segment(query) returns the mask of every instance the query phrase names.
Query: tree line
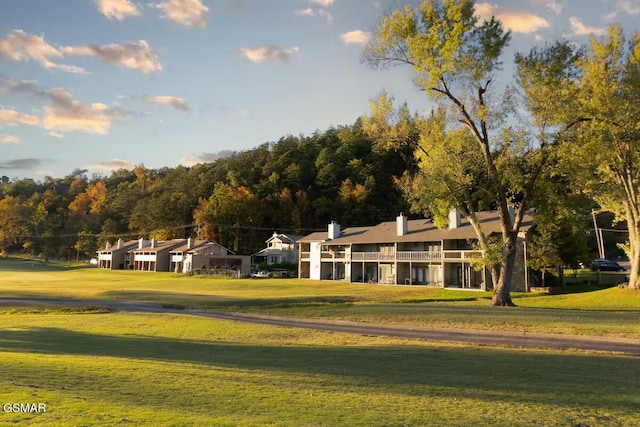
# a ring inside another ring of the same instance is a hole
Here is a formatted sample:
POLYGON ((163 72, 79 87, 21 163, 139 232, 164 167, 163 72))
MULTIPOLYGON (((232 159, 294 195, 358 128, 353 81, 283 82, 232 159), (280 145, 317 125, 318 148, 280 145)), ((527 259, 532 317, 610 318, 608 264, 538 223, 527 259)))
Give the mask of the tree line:
POLYGON ((302 235, 325 228, 331 220, 353 225, 373 225, 410 209, 392 178, 400 176, 413 161, 411 150, 383 151, 372 150, 373 141, 365 135, 359 119, 352 125, 318 131, 310 136, 289 136, 207 163, 186 167, 151 169, 142 165, 113 171, 109 174, 88 176, 86 170, 76 170, 63 178, 46 177, 43 181, 4 178, 0 184, 0 250, 64 259, 93 257, 98 248, 121 237, 134 239, 141 237, 163 239, 191 237, 214 240, 238 253, 250 254, 264 247, 264 241, 275 231, 302 235))

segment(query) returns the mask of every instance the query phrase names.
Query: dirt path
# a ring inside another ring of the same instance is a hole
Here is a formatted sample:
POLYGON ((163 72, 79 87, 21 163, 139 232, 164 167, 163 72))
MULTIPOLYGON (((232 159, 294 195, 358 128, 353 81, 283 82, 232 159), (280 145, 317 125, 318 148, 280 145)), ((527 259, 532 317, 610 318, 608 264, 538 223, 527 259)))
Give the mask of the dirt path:
POLYGON ((94 306, 103 307, 119 311, 132 312, 166 313, 195 315, 219 319, 280 326, 369 335, 400 337, 433 341, 457 342, 487 345, 502 345, 518 347, 572 349, 623 353, 640 356, 640 340, 619 338, 521 332, 436 328, 364 323, 323 319, 303 319, 211 310, 186 309, 182 310, 165 308, 155 304, 123 301, 86 300, 64 299, 22 299, 0 298, 0 306, 17 306, 47 304, 71 306, 94 306))

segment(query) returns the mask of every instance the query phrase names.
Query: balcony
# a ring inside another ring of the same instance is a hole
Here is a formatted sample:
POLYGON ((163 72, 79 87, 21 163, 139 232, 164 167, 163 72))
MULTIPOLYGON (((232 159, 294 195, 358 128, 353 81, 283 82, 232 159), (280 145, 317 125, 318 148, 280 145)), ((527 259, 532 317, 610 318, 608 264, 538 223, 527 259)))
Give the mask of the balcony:
POLYGON ((473 258, 482 258, 483 256, 482 251, 474 250, 445 250, 443 255, 445 260, 469 260, 473 258))
POLYGON ((300 252, 300 260, 305 261, 309 261, 310 259, 310 252, 300 252))
POLYGON ((422 261, 438 261, 442 259, 442 251, 398 251, 396 259, 399 261, 415 261, 413 260, 422 261))
POLYGON ((384 254, 380 252, 352 252, 351 257, 351 261, 391 261, 395 260, 395 255, 391 254, 384 254))
POLYGON ((321 254, 321 259, 324 260, 344 260, 346 255, 346 251, 322 251, 321 254))

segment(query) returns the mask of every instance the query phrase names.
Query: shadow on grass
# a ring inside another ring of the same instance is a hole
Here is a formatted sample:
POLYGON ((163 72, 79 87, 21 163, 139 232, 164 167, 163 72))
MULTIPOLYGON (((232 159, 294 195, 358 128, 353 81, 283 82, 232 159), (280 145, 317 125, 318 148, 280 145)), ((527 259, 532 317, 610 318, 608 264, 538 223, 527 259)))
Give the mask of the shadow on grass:
POLYGON ((512 295, 512 298, 521 298, 559 295, 574 294, 593 292, 616 287, 619 285, 617 284, 604 284, 600 285, 590 284, 581 284, 577 285, 574 284, 570 285, 549 287, 549 293, 543 292, 532 292, 524 294, 520 294, 512 295))
POLYGON ((533 399, 555 405, 584 406, 605 410, 613 408, 625 411, 636 410, 640 402, 640 365, 637 358, 594 354, 565 353, 456 346, 421 347, 408 344, 378 347, 277 344, 266 345, 216 341, 199 341, 147 336, 114 336, 75 332, 58 328, 27 328, 0 331, 0 351, 66 355, 99 356, 199 364, 206 366, 302 375, 330 375, 338 384, 356 387, 368 387, 410 395, 426 391, 419 387, 428 387, 430 395, 486 400, 509 401, 527 404, 533 399))
POLYGON ((217 295, 213 294, 196 294, 158 291, 154 290, 123 290, 121 291, 109 291, 101 293, 100 296, 110 300, 145 301, 143 302, 161 303, 166 307, 176 307, 183 308, 192 307, 212 309, 236 309, 255 307, 263 308, 267 307, 290 308, 297 307, 301 308, 337 304, 352 304, 360 299, 349 296, 316 296, 260 298, 217 295))
POLYGON ((22 258, 0 258, 0 271, 7 270, 25 272, 49 272, 66 271, 86 269, 94 269, 97 267, 86 264, 67 263, 60 261, 46 261, 42 259, 22 258))
POLYGON ((491 300, 491 296, 484 293, 476 295, 471 294, 468 296, 456 296, 448 297, 445 295, 432 296, 416 297, 401 299, 396 302, 406 304, 415 303, 442 302, 463 302, 478 301, 480 300, 489 302, 491 300))

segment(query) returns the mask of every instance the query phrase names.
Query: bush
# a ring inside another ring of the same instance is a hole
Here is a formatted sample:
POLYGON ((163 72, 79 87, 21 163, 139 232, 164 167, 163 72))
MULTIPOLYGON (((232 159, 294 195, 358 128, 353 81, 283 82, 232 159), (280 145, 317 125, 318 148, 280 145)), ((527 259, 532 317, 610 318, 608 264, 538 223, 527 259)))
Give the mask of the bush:
POLYGON ((297 267, 297 265, 291 262, 287 261, 284 261, 279 263, 273 264, 268 264, 265 262, 259 264, 259 270, 270 271, 276 270, 280 270, 295 271, 297 267))

